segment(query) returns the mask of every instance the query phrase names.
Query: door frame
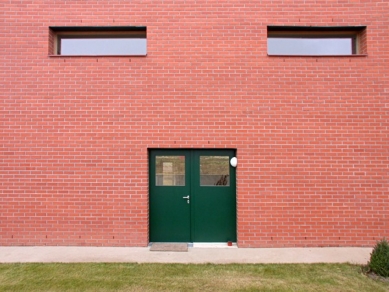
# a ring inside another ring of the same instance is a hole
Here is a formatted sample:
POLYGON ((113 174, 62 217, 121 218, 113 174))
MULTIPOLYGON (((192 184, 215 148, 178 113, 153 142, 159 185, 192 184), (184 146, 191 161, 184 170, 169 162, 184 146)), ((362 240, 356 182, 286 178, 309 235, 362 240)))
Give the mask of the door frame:
MULTIPOLYGON (((191 199, 190 214, 190 238, 189 242, 209 242, 207 241, 194 241, 195 233, 195 221, 196 211, 194 205, 196 199, 196 195, 193 195, 195 187, 193 184, 192 172, 196 169, 194 161, 195 153, 198 152, 205 152, 203 153, 215 152, 215 154, 219 151, 221 152, 226 151, 230 151, 229 160, 233 157, 236 157, 237 149, 233 148, 148 148, 148 188, 149 186, 148 195, 148 237, 150 243, 151 231, 150 218, 151 212, 150 208, 151 198, 151 181, 156 181, 151 179, 152 172, 150 166, 151 168, 152 151, 161 151, 172 152, 173 156, 181 151, 182 153, 189 152, 190 160, 190 179, 191 183, 190 188, 191 199)), ((233 188, 234 212, 233 220, 234 222, 234 230, 233 232, 235 236, 231 240, 236 242, 238 237, 237 230, 238 232, 237 224, 238 222, 237 217, 238 213, 237 206, 238 208, 237 195, 237 177, 236 168, 232 167, 229 162, 230 172, 230 187, 233 188), (232 173, 230 169, 234 169, 232 173)), ((219 241, 212 241, 215 242, 221 242, 219 241)))

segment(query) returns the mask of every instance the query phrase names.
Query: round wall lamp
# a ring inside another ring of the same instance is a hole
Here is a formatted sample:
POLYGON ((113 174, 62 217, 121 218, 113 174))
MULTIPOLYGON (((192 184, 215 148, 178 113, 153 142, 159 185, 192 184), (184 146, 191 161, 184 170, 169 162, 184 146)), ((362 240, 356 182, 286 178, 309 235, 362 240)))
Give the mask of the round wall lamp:
POLYGON ((234 157, 230 159, 230 164, 232 167, 236 167, 237 165, 237 159, 238 158, 234 157))

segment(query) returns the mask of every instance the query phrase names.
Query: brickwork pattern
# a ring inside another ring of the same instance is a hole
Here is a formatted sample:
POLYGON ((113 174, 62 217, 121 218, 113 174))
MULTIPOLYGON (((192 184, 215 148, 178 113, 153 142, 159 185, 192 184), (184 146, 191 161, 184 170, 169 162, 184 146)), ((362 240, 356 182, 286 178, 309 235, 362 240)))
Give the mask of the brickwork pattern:
POLYGON ((148 242, 148 148, 237 148, 238 246, 243 247, 328 246, 370 246, 389 232, 388 188, 389 184, 389 0, 339 0, 221 1, 215 0, 117 1, 1 1, 0 6, 0 111, 0 245, 73 245, 146 246, 148 242), (367 56, 339 57, 267 57, 267 25, 300 25, 325 26, 366 25, 367 56), (147 26, 148 57, 52 57, 49 26, 107 26, 134 25, 147 26))

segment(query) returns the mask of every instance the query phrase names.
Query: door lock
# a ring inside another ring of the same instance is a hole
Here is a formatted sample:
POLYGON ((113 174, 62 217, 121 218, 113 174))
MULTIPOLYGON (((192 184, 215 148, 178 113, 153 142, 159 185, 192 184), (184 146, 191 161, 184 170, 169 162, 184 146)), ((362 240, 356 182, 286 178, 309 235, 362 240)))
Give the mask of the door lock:
POLYGON ((188 204, 190 203, 190 196, 189 195, 182 198, 185 199, 186 199, 188 204))

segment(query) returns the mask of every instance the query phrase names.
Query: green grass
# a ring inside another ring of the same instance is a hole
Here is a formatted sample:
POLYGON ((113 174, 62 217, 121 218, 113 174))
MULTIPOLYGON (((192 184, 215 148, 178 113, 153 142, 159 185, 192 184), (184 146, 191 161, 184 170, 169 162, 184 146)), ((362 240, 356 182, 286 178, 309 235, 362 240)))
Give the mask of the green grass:
POLYGON ((119 264, 89 263, 87 264, 0 264, 0 291, 156 291, 375 291, 389 291, 389 283, 381 281, 376 281, 362 274, 360 266, 344 264, 286 264, 282 265, 258 264, 240 264, 218 265, 210 264, 200 265, 168 264, 119 264))

